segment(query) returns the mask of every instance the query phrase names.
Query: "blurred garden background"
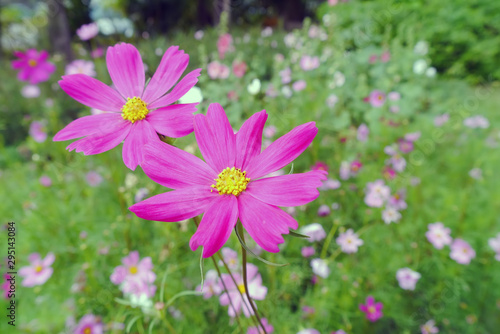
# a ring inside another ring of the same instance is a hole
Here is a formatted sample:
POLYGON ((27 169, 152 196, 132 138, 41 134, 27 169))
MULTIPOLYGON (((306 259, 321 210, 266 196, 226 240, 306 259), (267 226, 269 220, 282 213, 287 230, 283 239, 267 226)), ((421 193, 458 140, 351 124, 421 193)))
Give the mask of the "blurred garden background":
MULTIPOLYGON (((200 267, 201 250, 192 253, 188 243, 196 228, 192 220, 179 223, 145 221, 128 210, 131 205, 167 190, 147 177, 139 166, 134 172, 123 164, 120 147, 94 156, 66 151, 67 142, 53 142, 54 135, 77 117, 105 112, 84 106, 67 95, 57 83, 63 75, 82 73, 112 85, 106 64, 106 48, 120 42, 132 43, 139 51, 145 64, 146 80, 152 77, 168 47, 175 45, 189 55, 188 72, 201 67, 199 81, 179 102, 199 102, 197 113, 205 114, 210 103, 221 103, 235 131, 253 114, 264 109, 269 115, 264 131, 263 147, 303 123, 315 121, 319 131, 311 146, 280 174, 322 170, 329 171, 318 198, 305 206, 284 209, 300 223, 297 232, 311 237, 306 239, 286 235, 279 253, 267 253, 246 237, 255 255, 247 260, 258 269, 254 282, 261 294, 255 301, 268 333, 498 333, 500 326, 500 180, 498 173, 500 162, 500 2, 492 0, 325 0, 199 0, 177 1, 86 0, 4 1, 0 2, 0 174, 1 260, 2 288, 0 333, 259 333, 256 317, 235 316, 223 301, 224 292, 216 270, 227 276, 226 264, 237 275, 241 275, 241 246, 234 232, 214 262, 206 259, 200 267), (123 265, 133 274, 143 264, 152 276, 150 293, 137 295, 129 292, 111 276, 123 265), (9 222, 15 222, 15 297, 10 297, 9 252, 9 222), (27 66, 42 66, 38 77, 23 75, 16 61, 32 57, 27 66), (15 328, 7 323, 10 301, 16 302, 15 328), (205 288, 199 293, 203 275, 205 288)), ((173 142, 175 146, 201 157, 194 133, 173 142)))

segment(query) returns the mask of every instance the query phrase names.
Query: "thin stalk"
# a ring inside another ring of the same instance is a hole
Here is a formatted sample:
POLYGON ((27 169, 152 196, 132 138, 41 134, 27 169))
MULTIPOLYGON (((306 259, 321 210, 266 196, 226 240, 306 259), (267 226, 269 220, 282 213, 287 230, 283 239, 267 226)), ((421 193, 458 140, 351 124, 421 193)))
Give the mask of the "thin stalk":
MULTIPOLYGON (((258 313, 257 309, 255 306, 249 293, 248 283, 247 276, 247 257, 246 250, 242 245, 242 271, 243 279, 244 283, 245 293, 248 299, 250 305, 259 324, 262 329, 264 334, 267 334, 267 332, 258 313)), ((243 244, 245 242, 244 237, 244 233, 243 228, 240 222, 238 222, 236 227, 238 230, 241 236, 243 244)))

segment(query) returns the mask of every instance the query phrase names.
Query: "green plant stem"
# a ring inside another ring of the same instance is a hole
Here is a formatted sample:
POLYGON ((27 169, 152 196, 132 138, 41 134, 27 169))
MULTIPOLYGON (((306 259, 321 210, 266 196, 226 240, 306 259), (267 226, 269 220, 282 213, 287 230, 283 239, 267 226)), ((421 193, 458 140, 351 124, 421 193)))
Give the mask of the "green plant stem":
POLYGON ((321 252, 320 257, 322 259, 324 259, 329 246, 332 239, 339 225, 334 222, 332 227, 326 239, 321 252))

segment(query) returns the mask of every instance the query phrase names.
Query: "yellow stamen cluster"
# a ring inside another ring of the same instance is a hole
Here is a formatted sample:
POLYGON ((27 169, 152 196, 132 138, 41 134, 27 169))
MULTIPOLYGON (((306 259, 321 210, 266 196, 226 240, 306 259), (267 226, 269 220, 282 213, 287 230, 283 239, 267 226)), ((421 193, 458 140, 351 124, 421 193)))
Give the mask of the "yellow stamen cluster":
POLYGON ((41 267, 43 266, 37 265, 35 269, 35 270, 37 273, 41 272, 43 268, 41 267))
POLYGON ((245 288, 244 284, 238 284, 238 289, 242 294, 245 293, 245 288))
POLYGON ((137 97, 127 98, 127 102, 122 108, 122 115, 123 119, 131 121, 133 123, 136 121, 141 120, 145 118, 149 112, 147 105, 141 98, 137 97))
POLYGON ((133 266, 129 268, 129 269, 130 274, 134 274, 133 275, 137 273, 138 271, 138 270, 136 266, 133 266))
POLYGON ((37 65, 37 61, 32 59, 31 58, 28 62, 29 66, 34 67, 37 65))
MULTIPOLYGON (((233 195, 238 196, 242 191, 246 190, 247 185, 250 180, 251 179, 246 177, 246 172, 234 167, 230 168, 228 167, 219 174, 217 179, 215 179, 216 183, 210 186, 218 191, 220 195, 233 195)), ((213 189, 210 190, 213 191, 213 189)))
POLYGON ((85 334, 91 334, 92 332, 91 328, 90 327, 86 327, 83 332, 85 334))

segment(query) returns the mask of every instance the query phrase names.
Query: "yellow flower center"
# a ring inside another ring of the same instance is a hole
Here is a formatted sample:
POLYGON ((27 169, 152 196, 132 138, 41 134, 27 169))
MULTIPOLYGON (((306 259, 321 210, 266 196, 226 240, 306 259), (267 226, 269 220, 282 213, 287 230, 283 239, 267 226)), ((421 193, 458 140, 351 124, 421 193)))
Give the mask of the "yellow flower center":
POLYGON ((86 327, 83 332, 85 334, 91 334, 91 332, 92 332, 90 327, 86 327))
POLYGON ((245 287, 243 283, 238 285, 238 289, 242 294, 245 293, 245 287))
POLYGON ((43 266, 38 265, 35 267, 35 271, 38 273, 41 272, 43 268, 41 267, 43 266))
POLYGON ((34 67, 37 65, 37 61, 32 59, 31 58, 28 62, 29 66, 34 67))
POLYGON ((368 307, 368 312, 371 313, 375 313, 376 311, 375 307, 371 306, 368 307))
POLYGON ((136 266, 133 266, 129 268, 129 270, 130 274, 134 275, 135 274, 139 271, 138 270, 136 266))
POLYGON ((149 112, 147 105, 141 98, 137 97, 127 98, 127 102, 122 108, 122 115, 123 119, 131 121, 133 123, 136 121, 141 120, 145 118, 149 112))
MULTIPOLYGON (((230 168, 228 167, 222 171, 215 180, 216 184, 211 185, 211 187, 218 191, 220 195, 233 195, 238 196, 242 191, 246 190, 247 185, 250 180, 251 179, 246 177, 246 172, 234 167, 230 168)), ((210 190, 213 191, 213 189, 210 190)))

